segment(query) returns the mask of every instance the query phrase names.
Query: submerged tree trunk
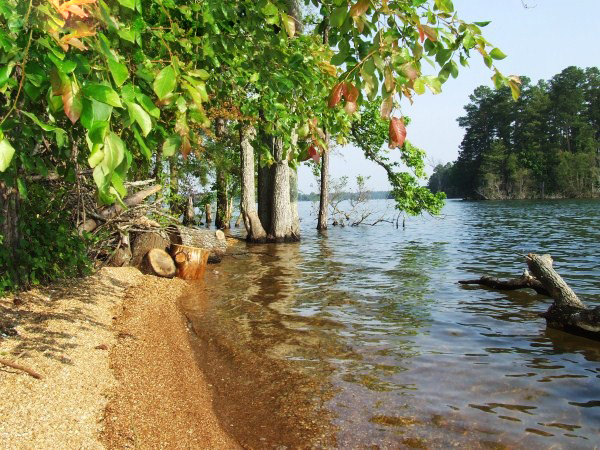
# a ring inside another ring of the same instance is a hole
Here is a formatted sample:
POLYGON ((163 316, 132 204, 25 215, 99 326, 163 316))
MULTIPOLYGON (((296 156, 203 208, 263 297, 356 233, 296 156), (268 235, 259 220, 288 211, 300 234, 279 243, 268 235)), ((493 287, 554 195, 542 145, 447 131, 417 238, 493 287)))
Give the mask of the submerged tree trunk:
MULTIPOLYGON (((329 160, 328 137, 327 130, 324 130, 326 139, 325 142, 327 148, 323 151, 321 165, 320 194, 319 209, 317 229, 320 230, 326 230, 328 225, 329 192, 329 160)), ((324 19, 322 36, 323 44, 328 47, 329 41, 328 35, 329 31, 329 17, 325 17, 324 19)))
MULTIPOLYGON (((264 230, 269 230, 271 223, 271 209, 272 205, 271 200, 271 167, 268 166, 261 156, 259 156, 258 173, 258 213, 261 224, 264 230)), ((268 137, 264 136, 261 136, 264 145, 267 145, 269 141, 268 137)))
POLYGON ((320 190, 320 194, 319 211, 317 229, 320 230, 326 230, 328 223, 329 192, 329 151, 327 148, 322 155, 320 190))
POLYGON ((229 229, 229 224, 227 221, 228 200, 227 183, 227 174, 223 171, 218 169, 216 178, 217 200, 217 206, 216 213, 215 226, 220 229, 229 229))
POLYGON ((189 195, 187 200, 187 204, 186 209, 184 214, 183 223, 185 225, 193 225, 195 220, 194 218, 195 214, 193 200, 193 195, 189 195))
POLYGON ((290 190, 290 169, 288 164, 288 160, 284 152, 282 139, 271 137, 271 146, 273 155, 275 162, 271 169, 272 174, 271 177, 271 224, 268 236, 268 241, 277 242, 295 241, 300 238, 294 225, 294 215, 292 209, 290 190))
POLYGON ((246 125, 242 124, 240 128, 241 181, 241 213, 247 233, 247 240, 250 242, 264 242, 266 239, 266 233, 263 227, 256 208, 255 193, 255 175, 254 152, 251 142, 256 137, 256 130, 250 125, 246 125))
POLYGON ((206 225, 206 226, 210 226, 213 220, 212 213, 212 208, 211 203, 207 203, 206 205, 205 203, 205 213, 206 221, 205 219, 206 225))

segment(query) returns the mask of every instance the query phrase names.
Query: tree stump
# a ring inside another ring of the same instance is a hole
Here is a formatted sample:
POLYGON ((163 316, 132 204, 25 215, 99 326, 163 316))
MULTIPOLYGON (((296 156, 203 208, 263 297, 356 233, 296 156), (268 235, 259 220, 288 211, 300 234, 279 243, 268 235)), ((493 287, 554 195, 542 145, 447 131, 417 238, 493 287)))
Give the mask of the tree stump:
POLYGON ((148 251, 143 259, 140 269, 143 273, 168 278, 172 278, 176 272, 175 264, 171 256, 163 249, 154 248, 148 251))
POLYGON ((210 251, 206 249, 196 247, 192 247, 178 244, 171 244, 171 253, 177 267, 176 272, 178 277, 187 280, 197 280, 202 278, 206 269, 210 251))

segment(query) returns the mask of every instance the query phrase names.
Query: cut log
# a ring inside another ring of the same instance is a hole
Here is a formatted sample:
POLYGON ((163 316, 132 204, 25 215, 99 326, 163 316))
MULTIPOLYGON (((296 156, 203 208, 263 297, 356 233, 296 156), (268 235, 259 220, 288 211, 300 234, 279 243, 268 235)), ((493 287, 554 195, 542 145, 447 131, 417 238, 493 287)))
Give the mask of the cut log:
POLYGON ((165 250, 154 248, 147 252, 144 258, 140 269, 143 273, 168 278, 175 276, 176 270, 175 264, 172 257, 165 250))
POLYGON ((210 251, 206 249, 176 244, 172 244, 171 249, 171 253, 177 267, 177 277, 187 280, 197 280, 202 278, 206 269, 210 251))
POLYGON ((183 245, 185 246, 205 249, 209 251, 208 263, 220 262, 227 249, 227 242, 224 233, 219 230, 209 230, 192 227, 176 226, 174 225, 167 228, 171 244, 183 245))
POLYGON ((157 248, 166 251, 170 245, 170 241, 166 232, 159 230, 151 231, 144 232, 140 231, 132 233, 132 255, 130 265, 138 268, 141 266, 144 256, 152 249, 157 248))
POLYGON ((534 289, 539 294, 550 296, 550 294, 543 286, 540 281, 530 275, 526 269, 522 276, 518 278, 503 280, 495 277, 487 276, 483 276, 478 279, 468 280, 462 280, 458 282, 461 284, 477 284, 482 285, 499 290, 513 290, 529 288, 534 289))
MULTIPOLYGON (((160 191, 162 186, 156 185, 138 192, 124 199, 124 203, 127 207, 131 207, 140 203, 148 197, 160 191)), ((100 217, 107 220, 113 218, 123 211, 123 207, 117 203, 100 211, 100 217)), ((95 219, 88 219, 78 227, 80 232, 84 231, 91 232, 101 224, 95 219)))

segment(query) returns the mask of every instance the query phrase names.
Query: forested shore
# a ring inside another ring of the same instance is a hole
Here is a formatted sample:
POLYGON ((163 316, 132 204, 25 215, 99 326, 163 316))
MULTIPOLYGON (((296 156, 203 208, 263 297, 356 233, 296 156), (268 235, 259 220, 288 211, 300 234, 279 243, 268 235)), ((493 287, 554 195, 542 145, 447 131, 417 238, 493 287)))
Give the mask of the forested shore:
POLYGON ((549 80, 541 80, 534 84, 527 77, 522 77, 522 94, 515 103, 508 96, 505 88, 495 91, 485 86, 478 87, 471 96, 464 115, 457 120, 465 132, 456 161, 436 166, 427 186, 434 192, 444 192, 451 198, 484 199, 587 198, 600 196, 600 71, 596 66, 584 69, 570 66, 549 80))

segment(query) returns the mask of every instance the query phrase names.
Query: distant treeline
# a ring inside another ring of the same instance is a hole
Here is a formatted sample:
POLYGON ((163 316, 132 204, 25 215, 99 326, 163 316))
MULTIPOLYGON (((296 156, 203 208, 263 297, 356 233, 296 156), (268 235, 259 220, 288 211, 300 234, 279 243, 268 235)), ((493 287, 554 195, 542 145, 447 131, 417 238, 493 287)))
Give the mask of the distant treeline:
POLYGON ((442 191, 449 197, 488 199, 513 199, 555 197, 597 197, 600 191, 600 71, 595 67, 585 69, 569 67, 548 81, 540 81, 534 85, 526 78, 522 78, 522 95, 515 103, 507 89, 493 90, 484 86, 478 87, 470 97, 470 102, 465 108, 466 114, 457 120, 465 132, 457 161, 436 167, 428 185, 433 192, 442 191))
MULTIPOLYGON (((393 198, 389 191, 372 191, 368 193, 370 199, 388 199, 393 198)), ((319 193, 311 193, 309 194, 299 193, 298 198, 299 201, 319 201, 319 193)), ((338 197, 342 200, 348 200, 355 199, 359 194, 355 192, 341 192, 338 197)))

